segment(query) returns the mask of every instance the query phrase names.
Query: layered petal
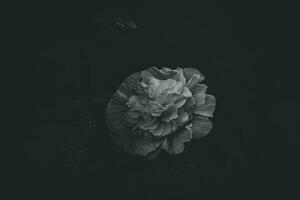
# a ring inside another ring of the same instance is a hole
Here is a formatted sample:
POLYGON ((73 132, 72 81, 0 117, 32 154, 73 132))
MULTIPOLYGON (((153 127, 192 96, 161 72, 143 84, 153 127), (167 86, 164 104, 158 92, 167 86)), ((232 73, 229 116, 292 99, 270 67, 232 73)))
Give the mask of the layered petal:
POLYGON ((138 87, 141 74, 141 72, 137 72, 127 77, 120 86, 117 91, 118 94, 124 97, 129 97, 135 93, 136 93, 138 87))
POLYGON ((204 80, 205 78, 203 74, 201 73, 200 72, 200 71, 194 68, 184 68, 183 71, 185 77, 187 81, 188 84, 189 82, 192 78, 194 76, 193 80, 195 78, 199 80, 196 82, 200 82, 204 80), (196 76, 193 75, 197 74, 196 75, 196 76))
POLYGON ((201 115, 209 117, 213 117, 213 113, 215 109, 216 105, 216 100, 214 96, 206 94, 205 99, 205 101, 203 105, 201 100, 197 102, 193 112, 194 114, 201 115))
POLYGON ((156 129, 152 130, 149 131, 151 132, 153 136, 158 137, 162 137, 167 135, 171 133, 172 129, 172 128, 171 124, 163 122, 160 122, 158 127, 156 129))
POLYGON ((159 124, 159 123, 155 117, 149 115, 149 116, 146 117, 142 122, 140 126, 141 129, 146 130, 152 130, 157 128, 159 124))
POLYGON ((191 129, 188 128, 184 128, 183 130, 178 133, 174 135, 173 135, 166 140, 164 142, 162 148, 163 148, 169 152, 171 154, 178 154, 183 152, 184 150, 184 143, 190 141, 192 138, 192 133, 191 129))
POLYGON ((196 102, 199 106, 199 104, 204 104, 205 102, 205 98, 206 94, 207 86, 203 84, 198 84, 192 89, 193 97, 195 98, 196 102))
POLYGON ((200 116, 195 115, 192 122, 192 128, 191 126, 192 131, 192 135, 193 139, 199 139, 205 136, 209 133, 213 126, 213 124, 209 119, 208 117, 200 116))
POLYGON ((188 113, 181 109, 181 110, 178 111, 178 118, 177 118, 174 120, 178 126, 181 126, 187 122, 188 122, 189 118, 189 117, 188 113))
POLYGON ((187 87, 191 89, 192 88, 197 84, 203 80, 203 76, 202 78, 199 74, 193 74, 192 76, 187 83, 187 87))
POLYGON ((182 81, 185 85, 186 83, 186 79, 184 75, 183 70, 182 68, 178 68, 174 70, 165 67, 161 69, 159 69, 155 67, 148 68, 150 69, 144 70, 150 73, 156 78, 160 80, 162 80, 173 79, 177 81, 182 81))
POLYGON ((178 118, 177 107, 173 106, 171 107, 164 112, 164 117, 163 115, 162 121, 164 121, 168 123, 169 122, 174 119, 178 118))

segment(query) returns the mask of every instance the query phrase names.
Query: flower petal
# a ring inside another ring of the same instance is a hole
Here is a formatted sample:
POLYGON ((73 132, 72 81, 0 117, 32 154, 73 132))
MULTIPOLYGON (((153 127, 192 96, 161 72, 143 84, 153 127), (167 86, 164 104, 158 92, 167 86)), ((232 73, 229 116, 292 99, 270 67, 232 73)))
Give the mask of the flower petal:
POLYGON ((136 89, 137 89, 139 80, 141 75, 141 72, 137 72, 133 74, 132 74, 125 79, 118 89, 118 93, 124 96, 130 97, 131 96, 132 96, 136 89))
POLYGON ((142 116, 143 113, 141 111, 137 110, 130 109, 127 113, 128 117, 133 118, 137 118, 141 116, 142 116))
POLYGON ((156 120, 153 124, 147 126, 148 131, 149 130, 152 130, 158 128, 159 124, 158 120, 157 122, 156 120))
POLYGON ((152 136, 161 136, 163 134, 164 128, 164 123, 159 123, 159 125, 156 129, 152 130, 149 131, 154 135, 152 136))
POLYGON ((195 101, 199 104, 203 104, 205 103, 205 99, 207 87, 205 84, 198 84, 192 89, 193 97, 197 100, 195 101))
POLYGON ((139 111, 143 112, 145 110, 145 106, 147 102, 146 99, 140 98, 142 97, 135 96, 131 96, 129 99, 128 103, 127 104, 130 109, 135 111, 139 111))
POLYGON ((187 86, 189 89, 193 88, 193 87, 204 79, 204 78, 202 77, 198 74, 193 74, 191 78, 189 80, 187 84, 187 86))
POLYGON ((190 78, 191 79, 194 74, 198 74, 200 77, 199 81, 197 82, 200 82, 204 80, 205 78, 203 74, 201 73, 200 72, 200 71, 194 68, 185 68, 183 69, 184 75, 185 77, 188 82, 189 82, 190 78))
POLYGON ((156 67, 152 67, 146 70, 144 70, 150 73, 156 78, 160 80, 175 79, 177 81, 182 81, 185 85, 186 83, 186 79, 184 75, 183 70, 182 68, 178 68, 174 70, 165 67, 161 69, 159 69, 156 67))
POLYGON ((194 97, 189 98, 187 99, 185 105, 184 103, 184 108, 187 109, 192 108, 192 105, 193 107, 196 103, 196 101, 194 97))
POLYGON ((201 115, 209 117, 213 117, 213 113, 215 109, 216 105, 216 100, 214 96, 206 94, 205 99, 205 103, 203 104, 197 102, 194 110, 193 111, 194 114, 201 115))
POLYGON ((140 128, 145 129, 143 130, 147 130, 156 129, 157 128, 159 124, 156 119, 155 117, 150 116, 142 122, 140 126, 140 128))
POLYGON ((152 67, 145 70, 145 71, 151 74, 156 78, 160 80, 166 80, 174 77, 177 73, 177 72, 168 68, 165 68, 161 69, 161 70, 156 67, 152 67))
POLYGON ((208 117, 200 116, 195 115, 192 122, 192 135, 193 139, 199 139, 205 136, 209 133, 213 126, 213 124, 209 119, 208 117))
POLYGON ((125 104, 119 103, 115 101, 111 100, 108 104, 105 111, 106 122, 109 128, 113 131, 118 131, 124 129, 125 125, 124 118, 124 116, 128 108, 127 108, 125 104))
POLYGON ((178 113, 178 118, 174 120, 178 126, 180 126, 187 122, 189 120, 189 116, 188 113, 184 112, 183 110, 179 110, 178 113))
POLYGON ((167 123, 166 124, 165 122, 163 131, 162 136, 165 136, 170 134, 172 130, 171 124, 167 123))
POLYGON ((174 106, 171 107, 164 112, 164 118, 163 116, 162 121, 169 122, 174 119, 178 118, 177 108, 174 106))
POLYGON ((148 105, 148 111, 152 116, 156 117, 161 115, 165 110, 165 108, 159 103, 155 101, 150 101, 148 105))
POLYGON ((185 101, 186 101, 186 97, 182 95, 178 94, 174 94, 174 93, 172 94, 168 94, 166 97, 165 103, 170 106, 174 105, 178 108, 179 108, 184 105, 185 101))
POLYGON ((192 94, 188 87, 184 87, 182 93, 183 96, 188 97, 192 97, 192 94))
POLYGON ((171 137, 166 140, 168 141, 163 143, 163 148, 167 150, 170 154, 178 154, 183 152, 184 150, 184 142, 186 142, 190 141, 192 137, 192 133, 190 129, 184 128, 182 131, 171 137))

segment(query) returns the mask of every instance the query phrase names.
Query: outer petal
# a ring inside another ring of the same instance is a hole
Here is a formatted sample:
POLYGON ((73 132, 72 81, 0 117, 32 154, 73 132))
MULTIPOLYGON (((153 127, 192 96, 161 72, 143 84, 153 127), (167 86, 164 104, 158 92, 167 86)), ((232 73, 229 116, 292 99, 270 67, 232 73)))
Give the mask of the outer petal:
POLYGON ((213 124, 209 119, 208 117, 200 116, 195 115, 192 122, 192 135, 193 139, 199 139, 205 136, 209 133, 213 126, 213 124))
POLYGON ((185 127, 182 131, 169 138, 164 142, 163 147, 165 149, 171 154, 178 154, 183 152, 184 150, 184 142, 186 142, 190 141, 192 137, 192 133, 190 129, 186 128, 185 127))
POLYGON ((118 93, 122 95, 122 96, 126 96, 129 97, 135 93, 139 86, 139 82, 141 74, 141 72, 137 72, 133 74, 132 74, 125 79, 118 89, 116 93, 118 93))
POLYGON ((123 103, 121 103, 112 99, 108 104, 105 111, 106 122, 110 130, 115 131, 119 131, 123 130, 126 126, 124 119, 125 116, 128 109, 126 105, 123 103))
POLYGON ((178 81, 182 81, 185 85, 186 83, 186 79, 184 75, 183 70, 182 68, 178 68, 174 70, 165 67, 161 69, 159 69, 156 67, 151 67, 151 68, 144 70, 148 72, 149 72, 156 78, 161 80, 174 79, 178 81))
POLYGON ((185 78, 186 78, 186 79, 188 83, 193 76, 195 74, 199 75, 199 79, 198 82, 200 82, 204 80, 205 78, 203 74, 201 73, 200 72, 200 71, 194 68, 184 68, 183 70, 185 78))
POLYGON ((216 103, 216 98, 212 95, 210 95, 206 94, 205 99, 205 103, 203 104, 199 103, 199 101, 197 102, 195 107, 193 111, 194 114, 201 115, 209 117, 213 117, 213 113, 215 109, 216 103))
POLYGON ((197 84, 197 86, 196 84, 192 90, 193 96, 198 104, 203 104, 205 103, 205 99, 207 87, 205 84, 197 84))
POLYGON ((174 77, 177 73, 175 70, 171 70, 167 68, 162 68, 165 70, 159 70, 159 69, 155 67, 152 67, 145 70, 145 72, 147 72, 151 74, 156 78, 160 80, 166 80, 174 77))
POLYGON ((204 79, 198 74, 193 74, 191 78, 189 80, 187 84, 187 87, 191 89, 192 88, 198 83, 204 79))

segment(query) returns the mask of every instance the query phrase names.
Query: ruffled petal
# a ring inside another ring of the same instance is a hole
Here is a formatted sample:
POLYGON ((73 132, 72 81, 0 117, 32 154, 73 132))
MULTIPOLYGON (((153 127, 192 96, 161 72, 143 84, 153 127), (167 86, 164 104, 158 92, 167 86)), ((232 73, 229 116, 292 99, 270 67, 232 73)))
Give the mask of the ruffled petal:
POLYGON ((161 115, 165 110, 165 108, 159 103, 155 101, 150 101, 152 102, 149 102, 148 106, 147 110, 148 108, 148 114, 149 112, 152 116, 157 117, 161 115))
POLYGON ((174 119, 178 118, 177 108, 174 106, 171 107, 164 112, 164 118, 163 116, 162 121, 169 122, 174 119))
POLYGON ((193 87, 204 79, 204 78, 202 77, 198 74, 193 74, 191 78, 189 80, 187 84, 187 86, 189 89, 193 88, 193 87))
POLYGON ((196 103, 196 99, 193 97, 187 99, 185 104, 184 105, 184 109, 192 109, 192 108, 196 103))
POLYGON ((166 80, 174 77, 177 73, 176 71, 168 69, 169 68, 165 68, 161 69, 161 70, 155 67, 152 67, 145 70, 145 72, 147 72, 151 74, 156 78, 160 80, 166 80))
POLYGON ((196 100, 197 104, 203 104, 205 103, 205 99, 207 87, 205 84, 197 84, 192 90, 193 96, 196 100))
POLYGON ((213 113, 215 109, 216 105, 216 98, 212 95, 210 95, 206 94, 205 99, 205 103, 203 104, 197 102, 195 107, 193 111, 194 114, 201 115, 209 117, 213 117, 213 113))
POLYGON ((156 121, 152 124, 147 126, 147 130, 150 130, 157 129, 159 125, 159 123, 160 122, 156 121))
POLYGON ((186 97, 192 97, 192 94, 188 87, 184 87, 181 94, 186 97))
POLYGON ((112 99, 108 104, 105 111, 106 121, 107 124, 110 129, 115 132, 116 131, 122 130, 125 126, 124 117, 128 109, 126 105, 126 104, 115 101, 112 99))
POLYGON ((209 133, 213 126, 213 124, 209 119, 208 117, 200 116, 195 115, 192 122, 192 135, 193 139, 199 139, 205 136, 209 133))
POLYGON ((178 118, 174 120, 178 126, 180 126, 187 122, 189 120, 189 116, 188 113, 184 112, 186 111, 180 110, 178 112, 178 118))
POLYGON ((131 96, 129 99, 127 104, 130 110, 135 111, 137 111, 144 112, 146 108, 147 100, 143 98, 136 96, 131 96))
POLYGON ((164 123, 159 123, 158 127, 156 129, 152 130, 149 131, 151 132, 153 136, 162 136, 164 129, 164 123))
POLYGON ((183 70, 182 68, 178 68, 174 70, 165 67, 161 69, 159 69, 156 67, 151 67, 151 68, 144 70, 150 73, 156 78, 160 80, 175 79, 177 81, 182 81, 185 85, 186 83, 186 79, 184 75, 183 70))
POLYGON ((162 134, 162 136, 166 136, 170 134, 172 130, 172 128, 170 124, 169 123, 165 123, 164 126, 164 130, 162 134))
POLYGON ((174 94, 174 93, 172 94, 168 94, 165 99, 166 99, 165 102, 166 105, 171 106, 175 105, 178 108, 182 107, 186 101, 186 97, 182 95, 178 94, 174 94))
POLYGON ((190 141, 192 137, 192 133, 190 129, 186 128, 185 127, 182 131, 174 135, 167 139, 168 140, 164 142, 162 148, 163 148, 169 152, 171 154, 179 154, 183 152, 184 150, 184 143, 190 141))
POLYGON ((143 112, 142 112, 139 110, 134 110, 132 109, 127 112, 128 117, 133 118, 140 118, 138 117, 142 116, 143 112))
POLYGON ((205 78, 203 74, 201 73, 200 72, 200 71, 194 68, 184 68, 183 70, 185 78, 186 78, 187 82, 189 82, 189 81, 193 76, 195 74, 199 75, 200 77, 198 82, 200 82, 204 80, 205 78))
POLYGON ((126 97, 124 96, 128 97, 132 96, 136 91, 138 87, 139 79, 140 81, 141 72, 136 72, 126 78, 120 86, 117 91, 121 96, 126 97))
POLYGON ((150 130, 155 129, 157 128, 159 124, 155 117, 150 116, 146 119, 144 119, 140 126, 140 128, 141 128, 145 130, 150 130))

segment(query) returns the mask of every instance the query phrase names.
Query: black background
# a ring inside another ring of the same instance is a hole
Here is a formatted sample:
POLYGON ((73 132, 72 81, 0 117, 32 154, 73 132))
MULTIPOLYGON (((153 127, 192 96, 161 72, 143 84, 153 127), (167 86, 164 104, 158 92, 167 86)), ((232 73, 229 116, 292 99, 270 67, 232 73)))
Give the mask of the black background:
POLYGON ((23 196, 38 196, 71 197, 80 195, 84 198, 94 197, 102 199, 198 199, 210 197, 223 198, 228 194, 237 196, 241 198, 267 196, 276 196, 278 192, 289 196, 293 190, 299 186, 299 139, 298 116, 299 108, 296 82, 298 78, 297 67, 297 30, 298 22, 296 6, 287 3, 267 1, 114 1, 77 2, 28 2, 19 5, 17 15, 22 46, 31 66, 35 70, 27 79, 32 82, 34 109, 32 131, 23 132, 17 136, 16 149, 18 155, 12 164, 16 166, 12 183, 23 196), (108 99, 125 78, 132 73, 151 66, 166 67, 196 67, 207 77, 204 83, 208 85, 208 93, 217 96, 217 106, 214 118, 214 127, 209 135, 200 141, 193 141, 187 144, 184 153, 174 157, 163 153, 152 162, 146 162, 137 157, 125 154, 111 143, 104 121, 104 99, 108 99), (101 26, 100 20, 117 18, 131 20, 138 25, 138 29, 109 29, 101 26))

